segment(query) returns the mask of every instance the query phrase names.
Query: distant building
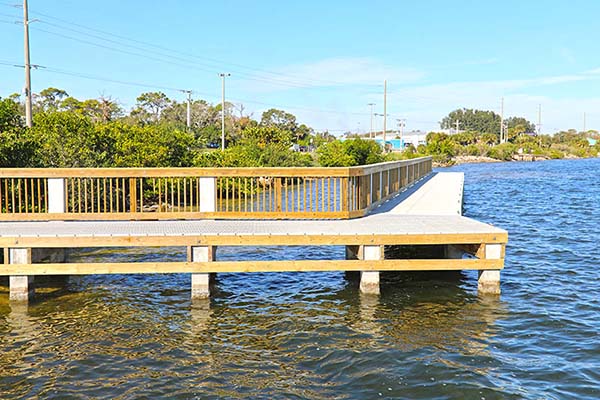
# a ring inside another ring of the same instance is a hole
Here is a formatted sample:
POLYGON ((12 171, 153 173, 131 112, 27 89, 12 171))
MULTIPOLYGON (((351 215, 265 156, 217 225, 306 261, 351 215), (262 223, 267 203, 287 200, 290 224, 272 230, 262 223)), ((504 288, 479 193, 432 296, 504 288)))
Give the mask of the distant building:
MULTIPOLYGON (((427 145, 426 141, 427 133, 419 130, 411 131, 403 132, 401 139, 399 131, 388 131, 386 134, 386 139, 387 147, 392 150, 397 151, 403 150, 405 148, 410 144, 416 148, 420 145, 427 145)), ((380 130, 379 132, 374 132, 374 137, 369 139, 369 134, 359 136, 365 140, 373 140, 383 146, 383 134, 380 130)), ((343 141, 350 139, 354 136, 348 135, 339 139, 343 141)))
MULTIPOLYGON (((425 145, 428 143, 426 141, 427 133, 418 130, 414 131, 408 131, 403 133, 400 139, 400 132, 396 131, 388 132, 386 136, 386 142, 388 146, 393 150, 402 150, 409 145, 411 145, 416 148, 420 145, 425 145)), ((373 139, 382 145, 383 143, 383 138, 382 134, 379 134, 373 139)))

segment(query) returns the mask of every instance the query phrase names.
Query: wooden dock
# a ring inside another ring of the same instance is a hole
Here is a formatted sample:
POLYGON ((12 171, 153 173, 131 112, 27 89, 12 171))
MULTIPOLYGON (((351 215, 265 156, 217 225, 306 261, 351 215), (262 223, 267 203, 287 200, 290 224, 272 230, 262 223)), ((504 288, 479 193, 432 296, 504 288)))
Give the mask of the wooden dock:
MULTIPOLYGON (((4 248, 4 262, 0 274, 10 276, 11 298, 26 300, 32 295, 33 276, 129 273, 192 273, 192 297, 207 297, 210 291, 209 274, 223 272, 341 271, 361 271, 361 292, 379 294, 379 271, 454 270, 479 270, 479 292, 499 293, 500 271, 504 265, 504 251, 508 236, 504 230, 461 216, 463 184, 462 174, 430 174, 429 159, 412 161, 413 176, 410 180, 404 169, 405 164, 384 163, 387 170, 377 164, 353 182, 351 169, 343 172, 348 174, 347 184, 322 175, 314 186, 323 191, 305 189, 313 181, 307 180, 291 187, 289 179, 281 179, 282 186, 267 195, 264 190, 254 193, 252 219, 247 211, 236 209, 219 211, 220 217, 231 212, 233 219, 206 218, 214 209, 197 210, 194 220, 189 218, 190 211, 175 212, 179 220, 165 219, 162 215, 151 221, 141 204, 139 210, 123 209, 117 219, 144 214, 139 220, 98 220, 105 210, 92 206, 84 209, 92 216, 86 220, 75 220, 67 215, 68 204, 77 204, 64 195, 61 221, 48 212, 5 213, 5 221, 0 222, 0 247, 4 248), (188 262, 62 263, 32 260, 32 249, 49 249, 103 247, 147 247, 178 246, 187 248, 188 262), (346 260, 337 260, 217 261, 216 250, 218 246, 346 246, 346 260), (444 246, 446 257, 437 259, 385 259, 386 246, 432 246, 444 246), (309 207, 311 215, 322 213, 322 219, 307 219, 309 207), (292 207, 300 198, 308 200, 310 194, 311 202, 292 207), (281 208, 274 213, 267 205, 277 208, 277 202, 281 208), (259 212, 265 213, 263 218, 256 217, 259 212), (22 214, 18 221, 15 215, 22 214)), ((213 207, 222 199, 213 177, 208 186, 212 191, 213 207)), ((139 185, 142 192, 148 180, 131 183, 130 189, 139 185)), ((86 213, 76 209, 77 219, 86 219, 86 213)), ((101 194, 95 197, 96 205, 103 202, 101 194)), ((92 187, 98 194, 103 183, 92 187)))

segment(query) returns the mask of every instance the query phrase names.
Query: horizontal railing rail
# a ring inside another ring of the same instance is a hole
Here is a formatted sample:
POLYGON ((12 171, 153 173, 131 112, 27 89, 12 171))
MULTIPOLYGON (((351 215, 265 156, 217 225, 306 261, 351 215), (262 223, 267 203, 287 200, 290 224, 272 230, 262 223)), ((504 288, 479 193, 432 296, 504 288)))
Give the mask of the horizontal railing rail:
POLYGON ((431 156, 409 160, 395 161, 356 167, 308 168, 80 168, 32 169, 10 168, 0 169, 0 220, 87 220, 190 219, 214 218, 327 219, 353 218, 364 216, 374 207, 431 172, 432 167, 431 156))

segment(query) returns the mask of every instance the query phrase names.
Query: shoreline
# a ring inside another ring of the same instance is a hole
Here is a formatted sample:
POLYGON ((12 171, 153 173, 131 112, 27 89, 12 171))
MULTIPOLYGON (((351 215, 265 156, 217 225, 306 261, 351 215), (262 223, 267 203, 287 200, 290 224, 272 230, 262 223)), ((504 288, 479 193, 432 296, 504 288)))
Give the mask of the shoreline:
MULTIPOLYGON (((547 158, 524 160, 513 159, 511 160, 501 160, 488 157, 484 156, 457 156, 452 158, 449 162, 441 163, 443 162, 433 162, 433 168, 439 168, 455 166, 465 164, 493 163, 527 162, 536 162, 552 160, 553 159, 547 158)), ((567 160, 568 159, 576 159, 599 158, 597 157, 580 157, 569 155, 559 159, 567 160)))

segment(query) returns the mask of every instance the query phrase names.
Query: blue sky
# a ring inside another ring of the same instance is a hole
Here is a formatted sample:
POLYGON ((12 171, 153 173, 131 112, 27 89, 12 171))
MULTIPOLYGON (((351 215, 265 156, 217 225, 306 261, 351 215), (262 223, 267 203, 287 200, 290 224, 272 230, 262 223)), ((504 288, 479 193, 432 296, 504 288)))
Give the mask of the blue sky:
MULTIPOLYGON (((439 120, 456 108, 464 107, 500 111, 501 96, 505 98, 505 116, 523 116, 536 123, 538 104, 542 106, 542 132, 550 133, 559 129, 583 129, 583 112, 587 115, 587 129, 600 129, 600 53, 598 49, 600 2, 594 1, 420 1, 306 1, 298 2, 266 1, 106 1, 29 0, 31 27, 31 63, 47 67, 33 71, 33 92, 51 86, 65 89, 70 95, 82 99, 109 95, 128 110, 142 91, 162 90, 171 98, 182 100, 185 95, 176 89, 192 89, 195 97, 219 103, 221 92, 219 72, 232 73, 226 84, 227 100, 245 105, 245 111, 260 119, 260 112, 272 107, 287 110, 312 127, 337 133, 347 130, 369 131, 371 102, 376 103, 375 113, 383 113, 383 80, 388 79, 388 127, 398 118, 406 118, 408 129, 436 130, 439 120)), ((12 6, 20 1, 0 0, 0 97, 23 90, 23 70, 11 65, 23 63, 22 25, 13 23, 21 18, 22 9, 12 6)), ((381 130, 381 118, 374 125, 381 130)))

